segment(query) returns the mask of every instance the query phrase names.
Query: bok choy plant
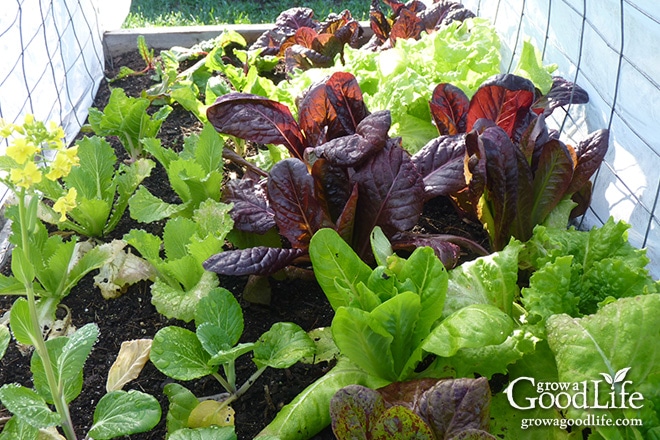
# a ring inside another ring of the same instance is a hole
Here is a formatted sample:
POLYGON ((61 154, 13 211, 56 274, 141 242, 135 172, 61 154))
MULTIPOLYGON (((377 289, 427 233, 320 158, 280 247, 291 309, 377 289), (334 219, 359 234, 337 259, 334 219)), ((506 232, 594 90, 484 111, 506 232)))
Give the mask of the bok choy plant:
MULTIPOLYGON (((11 263, 13 277, 2 277, 3 290, 12 289, 14 294, 26 295, 14 301, 10 313, 10 326, 16 342, 34 348, 30 368, 33 374, 33 388, 18 384, 3 384, 0 388, 0 402, 13 415, 3 426, 1 438, 36 438, 42 435, 62 437, 55 427, 60 426, 67 440, 75 440, 76 436, 70 412, 69 405, 80 393, 83 385, 83 366, 98 337, 98 327, 93 323, 85 325, 68 336, 62 336, 52 333, 45 339, 43 315, 54 317, 54 308, 62 297, 89 271, 100 266, 107 257, 102 248, 94 248, 82 256, 74 254, 77 248, 75 239, 65 243, 60 236, 49 236, 37 216, 40 194, 36 187, 44 178, 53 181, 68 175, 78 162, 77 147, 68 148, 63 144, 64 131, 52 123, 48 128, 29 114, 22 125, 9 124, 0 119, 0 135, 9 141, 5 156, 0 157, 0 167, 6 173, 3 182, 17 197, 17 205, 10 210, 13 223, 11 240, 14 245, 11 263)), ((157 400, 151 396, 137 391, 117 391, 104 395, 97 404, 92 425, 88 434, 94 438, 105 439, 150 430, 159 422, 161 411, 157 400)), ((55 201, 53 209, 64 216, 75 207, 75 192, 73 198, 66 195, 55 201)))

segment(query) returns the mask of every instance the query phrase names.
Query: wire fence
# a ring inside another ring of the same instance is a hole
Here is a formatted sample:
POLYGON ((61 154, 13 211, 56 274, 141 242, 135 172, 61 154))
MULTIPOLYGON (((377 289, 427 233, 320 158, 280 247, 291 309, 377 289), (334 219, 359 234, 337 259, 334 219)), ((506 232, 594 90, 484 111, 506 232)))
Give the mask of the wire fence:
POLYGON ((610 217, 630 223, 629 240, 633 245, 646 248, 652 263, 651 272, 657 278, 660 274, 660 205, 660 141, 656 128, 660 119, 660 58, 657 54, 660 47, 660 2, 653 0, 466 0, 462 3, 479 15, 490 19, 498 30, 505 48, 503 67, 511 70, 526 38, 541 50, 545 64, 558 64, 558 74, 578 84, 589 92, 590 102, 586 105, 573 106, 555 117, 553 122, 567 141, 575 144, 589 132, 602 128, 610 129, 610 146, 603 165, 595 176, 592 205, 581 221, 582 228, 601 225, 610 217))
MULTIPOLYGON (((102 32, 99 26, 94 0, 3 0, 3 11, 0 15, 0 52, 2 59, 0 66, 0 118, 12 123, 22 123, 26 114, 33 114, 39 120, 56 122, 64 128, 68 142, 73 140, 86 118, 88 109, 92 104, 100 82, 103 77, 104 61, 102 42, 102 32)), ((3 142, 0 146, 0 153, 8 146, 3 142)), ((7 190, 2 190, 0 194, 3 200, 7 190)))

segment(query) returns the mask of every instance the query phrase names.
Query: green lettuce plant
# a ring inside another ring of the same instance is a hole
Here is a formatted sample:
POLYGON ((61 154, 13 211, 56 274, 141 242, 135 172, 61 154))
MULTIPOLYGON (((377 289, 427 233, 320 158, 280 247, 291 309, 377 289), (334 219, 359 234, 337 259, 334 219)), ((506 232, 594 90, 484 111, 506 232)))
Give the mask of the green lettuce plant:
POLYGON ((210 256, 222 251, 224 240, 234 224, 228 213, 232 206, 208 199, 202 203, 193 213, 191 218, 179 217, 168 220, 163 229, 162 238, 140 229, 134 229, 125 234, 123 239, 154 267, 156 274, 155 280, 151 287, 152 301, 159 313, 171 318, 176 318, 190 322, 194 317, 195 309, 200 299, 205 296, 214 288, 218 286, 218 279, 214 273, 204 270, 202 263, 210 256))
MULTIPOLYGON (((17 205, 13 210, 12 241, 15 247, 12 252, 11 268, 13 277, 3 277, 2 282, 16 293, 26 295, 14 301, 10 313, 10 326, 16 342, 34 348, 30 369, 33 374, 33 389, 16 383, 0 386, 0 402, 13 415, 4 426, 0 438, 36 438, 50 428, 50 435, 60 435, 55 427, 60 426, 67 440, 76 439, 68 404, 80 394, 83 382, 82 368, 98 337, 98 327, 94 324, 88 324, 69 335, 45 339, 41 314, 54 315, 54 308, 60 300, 83 275, 100 264, 106 257, 100 247, 74 258, 75 240, 64 243, 60 237, 49 237, 43 225, 37 217, 40 193, 35 188, 44 178, 54 180, 66 176, 77 163, 76 149, 67 149, 62 140, 64 134, 62 129, 53 124, 48 128, 29 114, 22 125, 9 124, 0 119, 0 135, 9 142, 5 155, 0 160, 0 166, 6 173, 3 182, 16 195, 17 205), (54 157, 44 163, 42 157, 54 157)), ((156 399, 143 393, 118 391, 104 396, 97 405, 89 435, 95 438, 104 439, 140 432, 153 428, 160 419, 160 407, 156 399)), ((64 214, 74 206, 65 196, 55 202, 54 209, 64 214)), ((6 333, 2 345, 6 348, 6 333)))
POLYGON ((173 109, 169 106, 163 106, 153 114, 146 112, 151 103, 149 99, 141 97, 135 98, 126 95, 125 91, 120 88, 114 88, 111 93, 108 103, 102 111, 92 107, 89 111, 89 124, 94 132, 100 136, 116 136, 128 154, 130 161, 134 161, 143 156, 142 140, 146 138, 154 138, 158 133, 162 124, 173 109))
POLYGON ((212 375, 228 393, 200 401, 181 386, 171 387, 165 391, 170 399, 170 412, 168 416, 168 432, 172 434, 181 429, 198 428, 221 424, 226 416, 226 408, 247 391, 267 368, 287 368, 305 357, 312 356, 316 349, 315 344, 303 329, 293 323, 277 322, 255 342, 239 343, 243 330, 243 316, 241 307, 230 291, 222 288, 214 288, 204 298, 200 299, 194 312, 195 331, 176 326, 164 327, 155 334, 151 349, 150 360, 162 373, 176 380, 187 381, 212 375), (258 370, 241 384, 237 384, 235 362, 239 357, 251 353, 258 370), (219 372, 221 366, 223 374, 219 372))
POLYGON ((168 203, 154 196, 142 185, 128 201, 131 217, 143 223, 148 223, 170 217, 185 217, 190 218, 195 210, 199 208, 202 203, 208 200, 219 201, 221 197, 223 174, 223 157, 224 141, 211 125, 207 124, 199 135, 195 134, 188 136, 184 142, 183 150, 179 153, 161 146, 160 140, 154 138, 144 139, 143 144, 145 151, 152 155, 166 170, 170 185, 182 202, 177 204, 168 203))
POLYGON ((64 230, 70 230, 87 237, 101 238, 113 231, 125 212, 130 198, 140 183, 149 176, 155 164, 149 159, 139 158, 129 164, 117 164, 117 159, 110 144, 105 140, 97 136, 91 136, 78 141, 76 145, 78 153, 79 163, 67 176, 62 179, 62 183, 46 180, 41 182, 38 187, 48 199, 55 200, 70 193, 75 193, 75 207, 65 215, 59 214, 48 204, 41 204, 39 208, 41 219, 64 230))

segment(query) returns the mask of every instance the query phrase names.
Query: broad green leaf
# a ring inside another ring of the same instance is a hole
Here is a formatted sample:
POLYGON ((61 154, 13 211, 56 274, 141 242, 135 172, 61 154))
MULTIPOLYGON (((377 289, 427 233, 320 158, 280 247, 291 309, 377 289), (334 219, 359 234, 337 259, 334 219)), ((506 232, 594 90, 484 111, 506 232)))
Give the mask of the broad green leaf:
POLYGON ((59 240, 50 240, 46 243, 53 246, 54 251, 50 252, 50 246, 47 247, 42 250, 43 266, 37 269, 37 277, 44 288, 52 296, 61 296, 68 269, 73 260, 77 245, 75 241, 62 242, 59 240))
POLYGON ((213 324, 224 331, 228 338, 224 343, 232 346, 236 344, 243 332, 243 313, 239 303, 231 292, 226 289, 219 287, 211 290, 208 295, 200 300, 195 312, 195 323, 198 328, 205 323, 213 324))
POLYGON ((336 359, 339 355, 339 351, 332 337, 331 327, 319 327, 308 332, 308 336, 313 340, 316 346, 316 350, 312 356, 301 359, 301 363, 315 364, 323 362, 328 362, 336 359))
POLYGON ((161 417, 161 410, 159 402, 152 396, 135 390, 128 391, 113 391, 103 396, 99 401, 94 411, 93 424, 89 431, 89 436, 98 439, 107 439, 149 431, 157 425, 161 417))
POLYGON ((173 287, 182 288, 185 290, 192 290, 200 281, 205 272, 203 266, 191 255, 186 255, 178 259, 167 259, 156 266, 160 277, 173 287))
POLYGON ((0 440, 33 440, 38 437, 39 429, 33 426, 28 422, 21 419, 13 415, 5 424, 0 435, 0 440))
POLYGON ((441 318, 448 285, 448 274, 443 264, 430 247, 422 247, 416 249, 405 262, 399 275, 399 280, 410 280, 415 286, 417 290, 415 292, 420 298, 421 309, 416 331, 416 336, 421 339, 427 335, 435 321, 441 318))
POLYGON ((19 247, 15 247, 12 252, 11 267, 12 273, 24 286, 32 284, 35 277, 35 271, 31 261, 27 257, 23 249, 19 247))
POLYGON ((35 335, 33 330, 33 326, 30 315, 28 301, 24 298, 19 298, 13 303, 10 314, 10 327, 15 339, 21 344, 30 345, 34 345, 40 336, 39 334, 35 335))
MULTIPOLYGON (((219 348, 208 362, 208 366, 221 365, 225 365, 234 363, 236 359, 254 349, 255 343, 241 343, 231 347, 223 348, 219 348)), ((210 348, 205 347, 208 352, 210 348)), ((210 325, 208 324, 204 324, 203 326, 210 325)), ((199 334, 197 338, 201 338, 199 334)))
POLYGON ((91 199, 79 197, 76 201, 78 205, 68 214, 74 221, 82 227, 82 229, 87 236, 96 237, 102 236, 105 227, 111 211, 113 198, 109 200, 103 199, 91 199))
POLYGON ((311 438, 317 433, 330 424, 330 418, 329 407, 332 396, 340 389, 346 386, 355 384, 362 385, 372 388, 377 388, 386 385, 388 381, 372 377, 363 370, 344 358, 340 358, 334 368, 306 388, 288 404, 279 411, 274 420, 267 425, 258 435, 255 439, 280 438, 311 438))
POLYGON ((193 409, 199 404, 199 400, 188 389, 177 383, 167 383, 163 390, 169 401, 169 407, 166 418, 167 424, 167 432, 172 433, 180 429, 188 427, 188 418, 193 409))
POLYGON ((557 69, 557 64, 552 64, 547 66, 543 66, 542 61, 542 54, 529 40, 524 40, 523 47, 517 65, 513 73, 516 75, 524 77, 532 81, 536 87, 540 89, 542 94, 547 94, 552 86, 552 77, 551 73, 557 69))
POLYGON ((394 363, 390 346, 394 337, 375 321, 368 312, 349 307, 342 307, 337 310, 332 323, 332 331, 334 340, 342 355, 347 356, 354 364, 359 366, 366 372, 376 377, 389 381, 397 380, 398 375, 394 367, 394 363))
POLYGON ((379 226, 376 226, 372 232, 370 236, 370 240, 372 249, 376 262, 380 266, 386 266, 387 262, 387 258, 394 254, 392 249, 391 244, 379 226))
POLYGON ((154 337, 150 355, 150 359, 157 369, 166 375, 178 380, 191 380, 215 373, 217 368, 209 367, 207 363, 211 356, 204 350, 195 333, 182 327, 168 326, 158 331, 154 337))
POLYGON ((11 335, 9 330, 7 326, 3 324, 0 324, 0 358, 1 360, 5 353, 11 339, 11 335))
POLYGON ((200 132, 197 147, 195 151, 196 160, 202 167, 207 174, 222 169, 223 164, 222 153, 224 146, 224 142, 219 134, 211 124, 205 124, 203 130, 200 132))
POLYGON ((215 426, 193 429, 187 428, 178 430, 169 435, 168 440, 236 440, 237 437, 233 426, 225 426, 223 427, 215 426))
POLYGON ((218 286, 219 282, 216 274, 208 271, 203 271, 197 283, 192 289, 185 291, 178 287, 173 287, 159 278, 151 285, 152 303, 156 308, 158 312, 169 318, 176 318, 188 322, 193 320, 195 310, 200 299, 204 297, 214 288, 218 286))
POLYGON ((315 233, 310 242, 309 252, 316 278, 334 310, 342 306, 347 306, 357 294, 356 287, 359 282, 367 283, 372 271, 357 255, 349 245, 333 229, 321 229, 315 233))
POLYGON ((140 253, 143 258, 155 265, 160 261, 160 249, 163 241, 160 238, 141 229, 133 229, 124 235, 123 239, 140 253))
POLYGON ((127 166, 120 166, 118 174, 114 177, 117 184, 117 190, 118 196, 114 203, 112 214, 104 229, 104 234, 114 230, 118 223, 121 219, 128 205, 130 198, 144 179, 150 175, 152 170, 155 166, 154 162, 147 159, 141 158, 127 166))
MULTIPOLYGON (((402 373, 409 374, 403 369, 416 347, 420 344, 422 339, 418 336, 416 326, 421 324, 422 307, 420 298, 417 294, 410 292, 403 292, 372 310, 370 314, 370 328, 382 326, 392 338, 389 348, 392 357, 394 370, 398 380, 406 380, 408 377, 402 377, 402 373)), ((427 329, 424 335, 429 334, 427 329)))
POLYGON ((129 200, 129 209, 131 218, 143 223, 149 223, 169 217, 185 209, 186 204, 169 204, 154 196, 144 187, 141 185, 129 200))
POLYGON ((99 330, 97 325, 93 323, 89 323, 77 330, 74 334, 67 338, 67 341, 62 350, 62 352, 57 359, 58 382, 62 383, 66 383, 69 379, 77 376, 82 371, 84 364, 99 336, 99 330))
POLYGON ((115 190, 113 180, 117 158, 112 147, 105 139, 98 136, 84 137, 76 143, 78 150, 79 166, 73 167, 68 175, 63 180, 68 188, 77 188, 79 199, 101 200, 112 205, 115 190))
MULTIPOLYGON (((58 360, 68 339, 67 337, 59 337, 46 341, 46 345, 51 363, 51 367, 62 390, 63 396, 66 402, 69 403, 79 396, 82 390, 83 384, 83 373, 81 368, 76 374, 61 378, 58 368, 58 360)), ((33 380, 34 388, 50 405, 54 402, 42 359, 35 351, 32 355, 30 369, 33 374, 33 380)))
POLYGON ((0 389, 0 400, 6 409, 8 410, 18 418, 36 428, 44 428, 60 424, 60 418, 58 414, 50 410, 43 398, 33 390, 17 384, 5 384, 0 389))
POLYGON ((101 245, 95 246, 83 253, 80 244, 76 249, 76 255, 74 255, 74 264, 68 266, 64 274, 66 277, 60 292, 60 296, 68 295, 72 288, 86 275, 93 270, 98 269, 112 261, 114 254, 111 246, 101 245))
POLYGON ((197 225, 200 237, 207 235, 213 235, 219 240, 223 240, 233 227, 233 221, 230 214, 233 205, 224 203, 209 199, 201 203, 197 209, 193 213, 193 219, 197 225))
POLYGON ((522 247, 520 242, 512 240, 502 251, 464 263, 449 272, 448 289, 444 307, 443 316, 447 317, 452 313, 471 304, 492 304, 511 316, 513 300, 518 295, 518 254, 522 247))
POLYGON ((193 428, 199 428, 213 426, 234 426, 234 410, 226 404, 213 400, 204 400, 191 411, 188 421, 188 427, 193 428))
POLYGON ((116 359, 110 368, 106 382, 106 392, 121 390, 124 385, 138 377, 144 366, 149 359, 149 355, 152 343, 152 339, 138 339, 129 341, 123 341, 116 359))
POLYGON ((163 231, 163 242, 166 259, 171 260, 179 259, 188 255, 187 246, 193 236, 197 230, 197 226, 191 219, 180 217, 168 220, 163 231))
POLYGON ((190 202, 198 196, 192 193, 189 185, 186 181, 188 180, 201 181, 206 178, 207 175, 201 166, 193 161, 179 158, 168 165, 167 172, 172 188, 179 196, 183 202, 190 202))
POLYGON ((160 139, 154 138, 147 138, 142 141, 143 147, 145 151, 151 155, 167 169, 171 161, 177 160, 179 156, 176 151, 169 148, 162 147, 160 139))
POLYGON ((311 356, 315 351, 316 347, 314 343, 304 330, 296 324, 288 322, 277 322, 271 326, 271 328, 259 338, 254 347, 254 356, 253 360, 258 368, 266 367, 277 368, 288 368, 306 356, 311 356))
MULTIPOLYGON (((568 408, 568 416, 572 418, 582 418, 587 412, 595 414, 605 414, 610 418, 641 418, 644 422, 644 431, 660 425, 660 422, 650 403, 660 398, 660 348, 657 343, 660 332, 660 294, 651 294, 628 298, 623 298, 602 307, 596 314, 574 319, 564 314, 551 316, 547 323, 548 344, 555 355, 559 381, 572 383, 585 381, 588 385, 588 395, 593 396, 598 386, 602 400, 608 398, 610 387, 601 377, 602 373, 612 378, 618 377, 617 373, 630 367, 625 378, 627 384, 626 393, 640 392, 644 399, 638 405, 645 405, 640 409, 629 409, 625 411, 614 409, 605 410, 568 408)), ((621 385, 611 385, 618 391, 621 385)))
POLYGON ((422 349, 430 353, 445 357, 453 356, 459 350, 465 348, 478 348, 493 345, 500 344, 506 340, 513 330, 513 321, 508 315, 495 306, 484 304, 474 304, 460 309, 452 314, 435 327, 422 344, 422 349))
POLYGON ((537 315, 535 319, 541 319, 539 330, 539 336, 545 337, 545 320, 553 314, 565 313, 575 317, 578 313, 577 304, 579 300, 571 290, 571 283, 573 256, 568 255, 557 259, 552 263, 548 263, 532 274, 529 283, 529 287, 523 288, 521 292, 522 297, 521 301, 531 316, 537 315))

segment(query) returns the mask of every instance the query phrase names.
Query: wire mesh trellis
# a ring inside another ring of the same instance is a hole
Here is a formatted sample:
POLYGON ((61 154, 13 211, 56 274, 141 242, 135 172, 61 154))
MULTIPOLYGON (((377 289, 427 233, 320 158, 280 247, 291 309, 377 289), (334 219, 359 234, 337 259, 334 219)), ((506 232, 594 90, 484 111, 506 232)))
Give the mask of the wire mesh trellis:
MULTIPOLYGON (((26 114, 33 114, 38 120, 53 121, 63 126, 69 143, 75 136, 86 119, 88 109, 92 104, 100 82, 103 77, 104 63, 102 36, 94 0, 3 0, 3 11, 0 15, 0 51, 2 58, 0 65, 0 117, 11 123, 21 123, 26 114)), ((7 147, 5 142, 0 145, 0 153, 7 147)), ((4 188, 0 193, 3 199, 6 192, 4 188)))
POLYGON ((581 221, 584 228, 603 224, 609 216, 630 222, 629 240, 634 246, 646 247, 651 263, 651 273, 657 278, 660 274, 660 209, 658 201, 660 194, 660 143, 656 128, 660 119, 660 58, 657 54, 660 47, 660 1, 650 0, 463 0, 463 4, 483 17, 489 18, 498 30, 505 48, 504 69, 511 69, 526 37, 541 50, 545 64, 556 63, 559 67, 556 73, 577 83, 589 93, 591 103, 570 108, 562 114, 556 115, 553 122, 567 142, 576 143, 589 132, 602 128, 610 129, 610 148, 603 164, 594 179, 594 193, 591 207, 581 221))

